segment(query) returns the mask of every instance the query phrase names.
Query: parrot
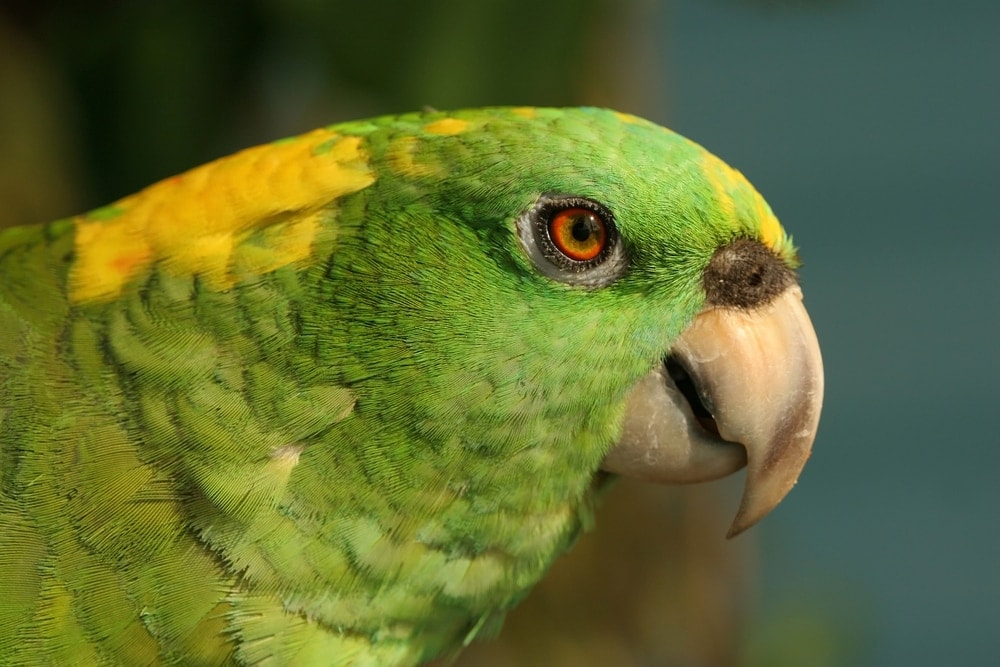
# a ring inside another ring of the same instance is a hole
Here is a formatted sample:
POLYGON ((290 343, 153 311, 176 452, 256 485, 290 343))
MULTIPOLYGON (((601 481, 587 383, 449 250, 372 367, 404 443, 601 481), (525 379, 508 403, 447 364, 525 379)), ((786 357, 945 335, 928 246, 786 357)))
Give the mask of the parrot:
POLYGON ((729 535, 741 533, 771 511, 794 486, 812 450, 822 403, 824 368, 800 287, 798 250, 764 199, 742 175, 703 147, 651 121, 601 108, 501 107, 408 113, 340 123, 226 156, 80 216, 0 231, 0 664, 419 665, 496 633, 505 616, 593 521, 594 507, 614 479, 625 476, 660 484, 687 484, 720 478, 746 467, 745 489, 729 535))

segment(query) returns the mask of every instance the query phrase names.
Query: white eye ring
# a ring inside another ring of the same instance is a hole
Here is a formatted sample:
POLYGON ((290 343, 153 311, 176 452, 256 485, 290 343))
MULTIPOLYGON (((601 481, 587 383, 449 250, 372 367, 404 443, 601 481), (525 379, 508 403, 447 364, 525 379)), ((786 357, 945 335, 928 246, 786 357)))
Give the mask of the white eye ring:
POLYGON ((571 195, 547 194, 541 196, 534 205, 519 216, 516 225, 521 244, 530 259, 543 275, 562 283, 594 289, 606 286, 624 274, 628 264, 628 259, 612 213, 603 205, 589 198, 571 195), (571 208, 583 208, 592 211, 600 217, 605 226, 606 246, 592 259, 581 261, 570 258, 557 247, 550 235, 550 223, 554 215, 571 208))

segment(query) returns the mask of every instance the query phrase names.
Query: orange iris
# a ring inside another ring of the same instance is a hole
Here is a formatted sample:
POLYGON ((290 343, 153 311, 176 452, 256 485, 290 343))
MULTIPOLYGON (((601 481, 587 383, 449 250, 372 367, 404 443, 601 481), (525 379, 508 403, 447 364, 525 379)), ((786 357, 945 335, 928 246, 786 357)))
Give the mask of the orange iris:
POLYGON ((588 261, 598 256, 607 244, 607 230, 604 220, 592 210, 581 207, 574 207, 560 211, 554 215, 549 223, 550 238, 559 251, 573 261, 588 261))

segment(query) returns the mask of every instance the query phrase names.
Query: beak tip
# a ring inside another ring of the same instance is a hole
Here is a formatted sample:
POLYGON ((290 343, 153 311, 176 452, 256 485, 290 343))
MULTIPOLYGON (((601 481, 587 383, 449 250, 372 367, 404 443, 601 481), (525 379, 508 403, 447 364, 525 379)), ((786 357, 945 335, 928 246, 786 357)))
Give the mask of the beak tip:
MULTIPOLYGON (((763 483, 758 483, 757 488, 752 484, 748 484, 736 515, 726 535, 726 539, 731 539, 739 535, 755 525, 774 510, 794 487, 798 480, 798 474, 805 462, 804 458, 798 465, 791 469, 795 471, 795 478, 780 480, 775 485, 772 477, 771 484, 763 483)), ((748 476, 755 476, 753 470, 748 470, 748 476)))
POLYGON ((754 516, 749 514, 741 507, 726 534, 726 539, 733 539, 746 531, 760 521, 767 512, 762 513, 758 513, 754 516))
POLYGON ((741 507, 726 534, 726 539, 732 539, 740 535, 759 522, 770 510, 763 512, 757 512, 750 514, 741 507))
POLYGON ((732 539, 743 533, 757 523, 768 512, 755 512, 751 514, 747 510, 745 501, 741 505, 726 534, 726 540, 732 539))

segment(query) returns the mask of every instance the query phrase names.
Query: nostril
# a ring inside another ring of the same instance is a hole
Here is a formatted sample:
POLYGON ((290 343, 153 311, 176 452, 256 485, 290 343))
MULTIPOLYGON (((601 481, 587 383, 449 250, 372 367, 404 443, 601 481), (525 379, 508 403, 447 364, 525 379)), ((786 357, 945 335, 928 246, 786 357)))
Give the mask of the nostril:
POLYGON ((743 308, 753 308, 773 300, 795 281, 795 274, 784 261, 758 241, 740 238, 716 251, 705 270, 703 281, 708 304, 717 306, 743 308))

